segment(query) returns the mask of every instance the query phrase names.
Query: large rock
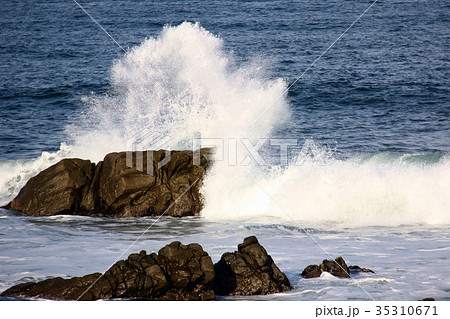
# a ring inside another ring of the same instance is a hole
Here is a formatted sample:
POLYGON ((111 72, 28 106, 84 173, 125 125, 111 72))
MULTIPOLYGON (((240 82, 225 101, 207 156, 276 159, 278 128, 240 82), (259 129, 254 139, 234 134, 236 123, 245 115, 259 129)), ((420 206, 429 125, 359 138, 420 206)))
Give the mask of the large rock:
POLYGON ((69 214, 80 210, 80 204, 83 197, 88 191, 90 182, 93 177, 95 165, 88 160, 74 159, 63 159, 63 160, 41 172, 36 176, 30 179, 8 206, 8 208, 19 211, 29 215, 44 215, 69 214))
POLYGON ((103 275, 96 273, 69 279, 55 278, 37 282, 19 284, 3 292, 1 296, 26 297, 34 297, 47 299, 70 300, 91 300, 120 298, 154 300, 214 300, 215 296, 213 291, 214 267, 211 259, 199 244, 183 245, 179 242, 173 242, 160 250, 157 256, 154 252, 148 256, 144 250, 137 254, 131 254, 127 260, 118 261, 103 275))
POLYGON ((169 153, 163 150, 146 153, 132 153, 128 160, 126 152, 108 154, 104 159, 96 165, 87 160, 75 159, 65 159, 43 171, 29 180, 16 197, 5 207, 31 215, 54 215, 58 214, 101 215, 121 217, 159 216, 164 213, 169 216, 187 216, 198 215, 202 208, 202 201, 200 190, 203 180, 204 172, 209 163, 207 157, 210 149, 201 149, 199 156, 200 160, 198 165, 194 165, 194 156, 192 151, 173 151, 169 153), (170 154, 170 158, 165 165, 157 165, 165 159, 169 159, 170 154), (140 161, 136 161, 136 156, 140 156, 140 161), (147 160, 152 161, 147 166, 147 160))
POLYGON ((219 262, 214 265, 215 273, 214 290, 217 295, 263 295, 282 292, 292 289, 292 288, 285 274, 281 272, 272 259, 267 253, 263 246, 260 245, 256 237, 252 236, 245 239, 243 243, 238 246, 238 251, 231 253, 227 253, 223 254, 219 262))

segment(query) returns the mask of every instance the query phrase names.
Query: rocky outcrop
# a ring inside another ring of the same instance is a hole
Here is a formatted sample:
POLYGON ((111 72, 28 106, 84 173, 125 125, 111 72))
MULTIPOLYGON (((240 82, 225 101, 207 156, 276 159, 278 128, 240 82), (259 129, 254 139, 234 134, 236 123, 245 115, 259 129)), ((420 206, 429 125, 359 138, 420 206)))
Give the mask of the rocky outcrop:
POLYGON ((231 253, 230 252, 223 254, 219 262, 214 265, 215 275, 214 290, 217 295, 263 295, 282 292, 292 289, 292 288, 285 274, 281 272, 272 259, 267 253, 263 246, 260 245, 256 237, 252 236, 245 239, 243 243, 238 246, 238 251, 231 253))
POLYGON ((199 244, 183 245, 179 242, 173 242, 159 250, 158 255, 154 253, 148 255, 144 250, 137 254, 131 254, 127 260, 121 260, 116 263, 102 275, 98 273, 91 274, 81 277, 66 279, 60 277, 37 282, 19 284, 3 292, 1 296, 26 297, 32 297, 63 300, 91 300, 119 298, 153 300, 214 300, 215 296, 213 291, 214 267, 211 259, 199 244))
POLYGON ((208 166, 207 156, 211 149, 202 149, 199 153, 199 164, 194 166, 194 154, 190 151, 176 151, 168 152, 163 150, 148 152, 129 152, 128 162, 126 152, 108 154, 101 163, 95 164, 87 160, 75 159, 64 159, 43 171, 29 180, 19 193, 6 207, 30 215, 50 215, 65 214, 88 215, 102 215, 114 217, 124 217, 159 216, 163 214, 176 217, 198 215, 202 208, 202 201, 200 191, 205 170, 208 166), (158 164, 166 161, 164 165, 158 164))
POLYGON ((219 262, 214 265, 210 257, 199 244, 184 245, 179 242, 173 242, 160 249, 158 254, 142 251, 138 254, 132 254, 125 260, 118 261, 103 274, 95 273, 80 277, 75 277, 70 279, 54 278, 38 282, 23 283, 12 287, 3 292, 0 296, 13 297, 30 297, 60 300, 80 300, 117 299, 162 300, 215 300, 215 294, 222 295, 264 295, 286 291, 292 288, 285 274, 281 272, 272 259, 254 236, 245 239, 243 243, 238 246, 238 251, 224 254, 219 262))
POLYGON ((350 278, 350 271, 343 258, 338 256, 335 260, 325 260, 319 265, 310 265, 305 268, 301 275, 305 278, 310 278, 319 277, 323 272, 327 272, 337 277, 346 278, 350 278))
POLYGON ((79 211, 82 198, 88 192, 90 183, 94 175, 93 171, 94 165, 89 160, 73 159, 64 159, 56 164, 48 168, 29 180, 19 193, 7 207, 16 210, 23 212, 29 215, 44 215, 69 214, 75 211, 79 211))
POLYGON ((306 267, 303 271, 301 275, 305 278, 311 278, 320 277, 323 272, 327 272, 337 277, 345 278, 349 278, 352 273, 364 272, 369 273, 375 273, 371 269, 363 268, 356 265, 348 267, 346 263, 342 257, 338 257, 334 260, 325 260, 319 265, 310 265, 306 267))

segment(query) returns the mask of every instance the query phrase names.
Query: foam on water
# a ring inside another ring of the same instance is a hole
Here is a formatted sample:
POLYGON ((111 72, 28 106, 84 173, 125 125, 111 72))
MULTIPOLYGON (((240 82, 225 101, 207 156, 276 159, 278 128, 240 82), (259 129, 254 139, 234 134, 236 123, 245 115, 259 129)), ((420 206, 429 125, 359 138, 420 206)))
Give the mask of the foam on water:
POLYGON ((0 205, 5 204, 14 197, 30 178, 34 176, 44 169, 54 164, 60 160, 70 155, 70 149, 66 144, 62 143, 59 151, 54 153, 43 152, 41 156, 37 158, 29 160, 0 161, 0 205))
POLYGON ((325 222, 340 223, 344 225, 390 225, 423 223, 428 224, 450 224, 450 215, 448 209, 450 202, 448 195, 450 191, 450 161, 444 158, 434 165, 418 165, 401 162, 375 163, 371 161, 362 163, 352 160, 343 161, 330 160, 325 163, 321 162, 308 161, 298 165, 291 165, 286 170, 268 172, 216 165, 206 181, 204 189, 207 204, 203 214, 208 217, 217 218, 235 218, 244 215, 274 215, 286 219, 292 219, 310 222, 325 222))
MULTIPOLYGON (((248 139, 255 143, 257 139, 270 137, 272 131, 290 119, 290 112, 285 93, 286 82, 281 79, 271 79, 265 70, 264 60, 254 60, 244 64, 237 64, 233 59, 233 55, 224 49, 223 41, 196 24, 183 23, 177 27, 166 26, 158 37, 147 39, 115 62, 111 70, 111 89, 108 94, 87 96, 83 100, 87 109, 66 130, 67 140, 59 152, 53 154, 45 153, 37 160, 0 163, 0 201, 5 202, 13 197, 28 178, 64 157, 79 157, 99 161, 109 152, 128 150, 136 134, 145 130, 171 137, 161 148, 190 149, 194 137, 225 139, 248 139), (264 111, 264 116, 252 125, 264 111)), ((226 161, 217 161, 209 172, 202 189, 205 199, 204 217, 211 219, 245 218, 266 215, 315 223, 331 222, 348 226, 409 224, 413 223, 438 224, 450 224, 450 196, 450 160, 446 157, 406 155, 396 156, 390 154, 368 155, 351 160, 338 160, 320 150, 287 168, 257 166, 254 160, 246 166, 230 164, 226 161)), ((243 143, 237 142, 238 164, 248 155, 243 143)), ((229 150, 225 144, 224 154, 229 154, 229 150)), ((299 136, 285 136, 290 139, 299 136)))

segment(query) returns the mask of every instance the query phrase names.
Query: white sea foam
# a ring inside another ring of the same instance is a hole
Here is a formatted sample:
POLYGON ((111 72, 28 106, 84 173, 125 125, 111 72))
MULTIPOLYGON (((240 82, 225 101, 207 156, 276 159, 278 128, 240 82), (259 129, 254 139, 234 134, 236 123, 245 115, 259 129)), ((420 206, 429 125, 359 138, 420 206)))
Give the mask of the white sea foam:
MULTIPOLYGON (((163 148, 182 149, 191 148, 194 137, 225 139, 224 154, 229 154, 226 141, 233 138, 255 141, 259 138, 267 138, 276 127, 289 120, 290 113, 285 94, 286 82, 280 79, 271 79, 264 70, 264 64, 259 61, 242 65, 235 62, 231 53, 224 51, 223 41, 196 24, 184 23, 175 27, 166 26, 158 37, 147 39, 114 63, 111 72, 111 91, 106 95, 93 95, 83 98, 86 109, 79 119, 66 129, 67 141, 56 154, 43 153, 40 158, 30 161, 5 162, 0 164, 0 201, 10 200, 28 178, 64 157, 79 157, 99 161, 109 152, 127 150, 136 133, 145 130, 171 136, 163 148), (252 125, 264 111, 264 116, 252 125)), ((204 218, 215 219, 245 218, 267 215, 316 223, 328 222, 346 225, 390 225, 418 223, 433 224, 450 224, 450 160, 444 158, 431 164, 421 165, 416 158, 390 158, 383 155, 367 159, 339 161, 313 143, 316 149, 312 157, 307 155, 300 165, 291 165, 285 169, 260 167, 253 161, 248 166, 230 165, 228 161, 217 161, 209 172, 202 189, 205 199, 204 218)), ((244 146, 238 139, 237 148, 238 164, 248 155, 244 146)), ((293 139, 299 136, 286 136, 293 139)))
POLYGON ((82 119, 66 130, 75 154, 99 161, 107 152, 127 149, 129 140, 138 132, 144 130, 161 133, 170 136, 170 140, 164 147, 181 148, 191 148, 193 137, 216 138, 245 137, 249 138, 266 137, 275 124, 289 115, 289 109, 283 98, 275 102, 273 107, 269 109, 272 101, 281 96, 286 87, 285 82, 280 79, 268 81, 260 65, 236 65, 232 56, 224 51, 222 40, 202 28, 198 24, 184 23, 176 27, 165 27, 159 37, 147 39, 140 45, 134 48, 121 59, 115 62, 111 72, 112 92, 106 96, 92 96, 85 99, 89 107, 82 119), (249 125, 267 108, 267 115, 250 130, 249 125))
POLYGON ((205 216, 227 218, 245 215, 274 215, 284 218, 312 222, 331 222, 346 225, 384 225, 421 223, 432 224, 450 224, 450 196, 450 161, 444 159, 441 163, 430 165, 415 165, 395 162, 387 163, 356 163, 352 161, 335 161, 324 163, 306 162, 299 166, 292 165, 282 172, 269 173, 262 171, 240 169, 216 166, 210 177, 206 180, 204 191, 207 203, 204 213, 205 216))
POLYGON ((24 185, 25 185, 26 181, 44 169, 70 155, 70 149, 66 144, 62 143, 59 151, 55 152, 56 153, 43 152, 40 157, 28 160, 22 160, 4 161, 0 162, 0 205, 4 205, 15 196, 24 185))

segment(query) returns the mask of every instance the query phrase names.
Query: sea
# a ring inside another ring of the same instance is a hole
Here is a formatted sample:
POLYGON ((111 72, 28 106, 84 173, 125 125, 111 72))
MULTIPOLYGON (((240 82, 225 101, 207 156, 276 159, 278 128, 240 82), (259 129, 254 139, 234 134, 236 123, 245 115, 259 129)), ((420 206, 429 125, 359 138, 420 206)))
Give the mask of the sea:
POLYGON ((450 301, 450 2, 439 0, 381 0, 217 1, 10 0, 1 2, 0 15, 0 206, 8 203, 32 176, 64 158, 76 157, 98 162, 109 152, 157 147, 172 150, 214 146, 217 153, 201 187, 205 206, 200 216, 184 218, 156 217, 116 219, 104 217, 61 216, 35 217, 0 208, 0 291, 16 284, 59 276, 66 278, 107 270, 114 262, 142 249, 156 252, 169 242, 200 243, 216 263, 224 252, 235 251, 245 237, 255 235, 293 285, 292 291, 267 296, 219 297, 223 300, 415 300, 428 297, 450 301), (342 256, 348 264, 369 268, 376 273, 353 274, 352 279, 338 279, 324 272, 320 278, 304 279, 300 274, 307 265, 342 256))

